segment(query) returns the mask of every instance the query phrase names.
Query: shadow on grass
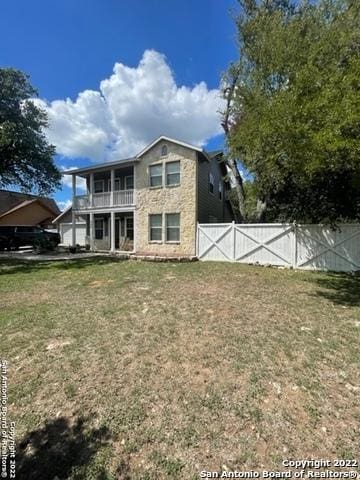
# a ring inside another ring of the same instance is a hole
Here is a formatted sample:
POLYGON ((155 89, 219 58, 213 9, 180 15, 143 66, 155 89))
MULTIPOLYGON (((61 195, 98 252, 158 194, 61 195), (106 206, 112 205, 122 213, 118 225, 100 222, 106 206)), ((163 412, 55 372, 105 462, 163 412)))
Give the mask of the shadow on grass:
POLYGON ((123 261, 122 258, 103 256, 105 257, 96 256, 96 257, 65 260, 56 260, 52 261, 46 260, 32 260, 10 259, 0 259, 0 275, 5 275, 19 273, 30 273, 38 271, 44 271, 50 268, 58 270, 74 270, 84 268, 88 266, 105 264, 123 261))
MULTIPOLYGON (((107 445, 110 439, 109 430, 105 427, 97 429, 90 429, 85 426, 88 419, 80 418, 71 425, 68 419, 62 417, 46 422, 43 428, 31 432, 27 435, 17 444, 16 459, 16 478, 31 480, 47 480, 56 478, 67 479, 73 473, 76 478, 84 478, 76 476, 78 471, 81 476, 81 470, 90 463, 97 451, 107 445)), ((104 466, 98 465, 94 472, 96 480, 104 480, 108 478, 104 466)))
POLYGON ((325 277, 321 277, 317 278, 315 274, 309 281, 316 284, 318 286, 322 288, 315 293, 317 295, 331 301, 336 304, 347 306, 360 306, 360 275, 356 274, 336 273, 330 273, 325 277))

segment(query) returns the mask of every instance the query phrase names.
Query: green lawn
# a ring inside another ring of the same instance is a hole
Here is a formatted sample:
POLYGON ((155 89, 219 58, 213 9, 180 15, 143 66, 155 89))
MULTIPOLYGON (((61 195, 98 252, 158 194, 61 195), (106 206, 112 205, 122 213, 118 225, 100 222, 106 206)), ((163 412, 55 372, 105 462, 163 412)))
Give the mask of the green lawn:
POLYGON ((9 420, 16 420, 18 448, 18 478, 35 479, 128 479, 196 479, 201 470, 239 469, 282 469, 281 460, 288 458, 354 458, 359 455, 360 435, 359 382, 360 308, 360 277, 346 275, 289 271, 224 263, 149 263, 95 258, 71 263, 25 263, 2 260, 0 266, 0 333, 1 357, 9 361, 9 420))

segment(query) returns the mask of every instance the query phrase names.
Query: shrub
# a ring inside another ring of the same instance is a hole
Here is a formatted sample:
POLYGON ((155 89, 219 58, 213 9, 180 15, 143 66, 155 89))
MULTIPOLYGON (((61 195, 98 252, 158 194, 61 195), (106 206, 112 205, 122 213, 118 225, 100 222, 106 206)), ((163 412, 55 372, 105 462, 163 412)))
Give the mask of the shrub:
POLYGON ((39 254, 55 250, 55 246, 54 244, 48 237, 44 236, 40 236, 34 240, 34 248, 35 252, 39 254))

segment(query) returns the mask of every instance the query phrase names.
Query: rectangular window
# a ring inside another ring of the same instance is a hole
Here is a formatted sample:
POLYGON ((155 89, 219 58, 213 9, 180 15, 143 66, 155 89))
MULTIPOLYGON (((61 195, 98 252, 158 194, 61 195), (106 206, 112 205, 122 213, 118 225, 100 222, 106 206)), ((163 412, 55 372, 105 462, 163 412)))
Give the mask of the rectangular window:
POLYGON ((173 241, 180 241, 180 214, 178 213, 175 213, 171 214, 166 214, 166 241, 170 242, 173 241))
POLYGON ((180 161, 175 161, 177 162, 170 162, 165 164, 166 174, 166 185, 179 185, 180 183, 180 161))
MULTIPOLYGON (((121 178, 118 177, 114 179, 114 191, 120 191, 121 189, 121 178)), ((109 179, 107 183, 108 187, 108 192, 111 192, 111 179, 109 179)))
POLYGON ((104 192, 104 180, 98 180, 94 181, 94 193, 100 193, 104 192))
POLYGON ((214 177, 212 173, 213 172, 209 172, 209 192, 213 194, 214 194, 214 177))
POLYGON ((125 219, 126 237, 130 240, 134 240, 134 230, 133 217, 126 217, 125 219))
POLYGON ((219 191, 219 199, 222 200, 223 196, 223 184, 221 179, 219 182, 219 187, 218 185, 219 191))
POLYGON ((162 241, 162 215, 160 214, 152 214, 150 215, 149 216, 149 235, 150 241, 162 241))
POLYGON ((95 239, 100 240, 102 240, 104 235, 104 220, 102 219, 95 219, 95 239))
POLYGON ((125 179, 125 189, 128 190, 133 190, 134 188, 134 180, 133 176, 126 176, 125 179))
POLYGON ((159 165, 153 165, 149 167, 150 179, 150 186, 153 187, 158 186, 162 186, 162 164, 157 164, 159 165))

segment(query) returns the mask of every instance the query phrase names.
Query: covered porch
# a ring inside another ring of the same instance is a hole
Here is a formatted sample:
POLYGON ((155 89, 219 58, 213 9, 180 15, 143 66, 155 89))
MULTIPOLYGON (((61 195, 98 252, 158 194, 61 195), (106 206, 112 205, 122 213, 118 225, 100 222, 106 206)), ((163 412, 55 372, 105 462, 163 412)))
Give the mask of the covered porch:
MULTIPOLYGON (((105 212, 90 212, 85 215, 82 211, 82 216, 86 221, 86 230, 85 243, 91 251, 106 252, 134 252, 134 211, 110 211, 105 212)), ((76 215, 72 223, 73 240, 73 245, 77 245, 76 236, 77 230, 76 215)))
POLYGON ((95 210, 103 208, 122 207, 129 207, 135 205, 134 184, 134 165, 127 165, 121 167, 98 171, 79 173, 78 176, 82 178, 82 183, 79 188, 86 191, 79 195, 77 190, 77 175, 73 174, 73 204, 75 210, 95 210))

